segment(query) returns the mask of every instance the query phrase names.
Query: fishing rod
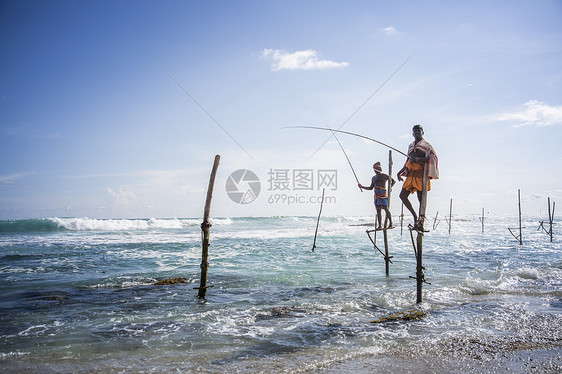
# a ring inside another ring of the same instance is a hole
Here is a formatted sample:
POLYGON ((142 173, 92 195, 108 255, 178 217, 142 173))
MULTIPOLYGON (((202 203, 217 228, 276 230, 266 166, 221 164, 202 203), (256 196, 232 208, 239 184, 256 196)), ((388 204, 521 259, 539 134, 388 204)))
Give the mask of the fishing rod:
POLYGON ((369 140, 384 146, 397 152, 405 156, 405 158, 409 156, 405 153, 389 145, 382 142, 366 136, 346 131, 320 127, 308 126, 287 126, 289 127, 284 127, 281 129, 291 128, 312 129, 328 131, 346 134, 358 137, 369 140))
POLYGON ((324 199, 325 188, 323 188, 322 200, 321 201, 320 211, 318 217, 317 222, 314 239, 312 250, 313 253, 316 247, 316 241, 318 229, 320 217, 321 216, 324 199))
MULTIPOLYGON (((349 122, 356 114, 358 112, 380 91, 406 64, 408 61, 414 57, 415 53, 414 53, 408 57, 387 79, 365 100, 344 122, 339 126, 337 130, 339 130, 349 122)), ((314 151, 308 159, 309 160, 329 141, 329 137, 314 151)))
POLYGON ((345 150, 340 142, 338 138, 332 130, 328 125, 324 125, 333 132, 332 133, 337 142, 338 143, 346 158, 357 182, 361 192, 363 192, 363 190, 360 186, 360 183, 356 174, 349 158, 345 150))

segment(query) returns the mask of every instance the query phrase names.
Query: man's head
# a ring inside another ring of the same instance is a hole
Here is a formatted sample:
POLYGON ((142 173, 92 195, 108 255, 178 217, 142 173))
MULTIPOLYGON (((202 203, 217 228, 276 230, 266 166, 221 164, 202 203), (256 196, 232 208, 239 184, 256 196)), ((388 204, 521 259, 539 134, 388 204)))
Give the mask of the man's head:
POLYGON ((423 129, 424 128, 420 125, 418 124, 413 127, 413 135, 416 141, 423 139, 424 132, 423 129))
POLYGON ((373 166, 373 168, 375 171, 375 172, 379 171, 377 172, 382 172, 382 167, 380 162, 376 162, 373 166))

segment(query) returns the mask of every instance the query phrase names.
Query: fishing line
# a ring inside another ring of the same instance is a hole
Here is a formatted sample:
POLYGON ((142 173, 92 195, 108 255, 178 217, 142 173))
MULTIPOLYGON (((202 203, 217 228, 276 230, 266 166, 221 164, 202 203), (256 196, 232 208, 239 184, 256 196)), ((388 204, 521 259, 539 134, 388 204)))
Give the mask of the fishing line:
POLYGON ((192 96, 174 76, 166 69, 164 67, 157 59, 151 56, 153 60, 186 94, 216 123, 235 143, 253 160, 256 161, 245 148, 225 129, 200 103, 196 100, 194 96, 192 96))
MULTIPOLYGON (((360 184, 360 183, 356 174, 349 158, 345 150, 340 142, 338 138, 329 126, 326 124, 325 126, 331 131, 334 137, 339 145, 345 156, 347 160, 355 178, 358 184, 359 186, 360 184)), ((362 193, 363 191, 364 190, 360 187, 359 187, 362 193)))
MULTIPOLYGON (((393 76, 399 72, 402 68, 415 54, 415 53, 407 58, 384 82, 356 109, 336 130, 339 130, 353 118, 357 112, 363 108, 384 86, 393 76)), ((329 140, 331 136, 323 142, 309 157, 307 161, 311 159, 329 140)))

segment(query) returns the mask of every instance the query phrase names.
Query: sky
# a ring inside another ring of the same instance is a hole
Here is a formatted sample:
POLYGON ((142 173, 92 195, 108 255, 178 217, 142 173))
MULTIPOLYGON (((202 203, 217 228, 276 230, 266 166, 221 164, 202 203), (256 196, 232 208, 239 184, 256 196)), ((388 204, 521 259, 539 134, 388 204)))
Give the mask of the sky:
MULTIPOLYGON (((361 184, 370 184, 373 162, 380 161, 386 174, 389 170, 389 148, 365 139, 340 133, 336 140, 329 131, 298 128, 294 126, 328 127, 367 136, 405 152, 412 139, 412 125, 421 124, 439 159, 440 178, 433 181, 428 197, 428 215, 448 215, 452 200, 453 215, 517 215, 520 189, 522 214, 547 218, 547 200, 562 202, 562 51, 562 2, 558 0, 516 1, 313 1, 251 1, 56 1, 1 0, 0 11, 0 220, 51 217, 127 218, 169 218, 202 217, 214 156, 221 155, 214 188, 211 212, 212 217, 259 216, 317 216, 324 188, 323 216, 370 216, 374 212, 372 191, 359 191, 354 173, 361 184)), ((391 212, 400 214, 399 181, 391 194, 391 212)), ((393 178, 405 162, 405 157, 392 150, 393 178)))

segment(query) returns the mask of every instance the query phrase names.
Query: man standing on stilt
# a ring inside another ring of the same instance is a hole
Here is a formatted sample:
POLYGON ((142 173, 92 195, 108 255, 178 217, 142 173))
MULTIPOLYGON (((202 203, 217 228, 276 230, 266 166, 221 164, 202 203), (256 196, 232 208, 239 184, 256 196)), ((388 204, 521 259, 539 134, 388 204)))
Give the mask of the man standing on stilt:
POLYGON ((409 194, 417 192, 418 199, 421 205, 424 169, 426 162, 428 167, 428 181, 427 190, 431 190, 431 184, 430 179, 438 179, 439 177, 437 156, 431 144, 423 138, 424 132, 422 126, 418 124, 413 127, 414 142, 409 145, 408 152, 408 158, 404 166, 397 174, 399 182, 403 180, 402 177, 406 177, 400 194, 400 198, 406 208, 412 213, 414 220, 414 228, 418 230, 423 230, 423 220, 420 220, 409 200, 409 194))

